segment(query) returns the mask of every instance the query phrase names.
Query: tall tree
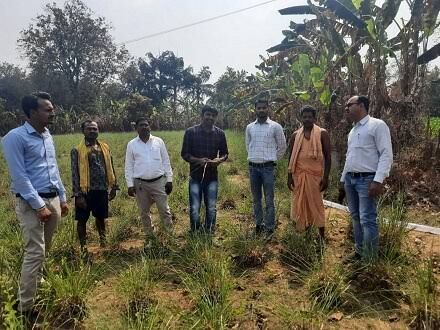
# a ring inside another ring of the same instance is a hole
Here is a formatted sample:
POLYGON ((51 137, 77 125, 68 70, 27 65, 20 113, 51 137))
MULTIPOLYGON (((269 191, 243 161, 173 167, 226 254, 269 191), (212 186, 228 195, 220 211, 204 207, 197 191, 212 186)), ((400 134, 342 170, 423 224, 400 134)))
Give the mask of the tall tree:
POLYGON ((0 96, 3 100, 3 111, 15 112, 21 108, 21 98, 25 95, 31 91, 32 86, 30 81, 24 70, 17 66, 5 62, 0 64, 0 96))
POLYGON ((80 0, 69 0, 61 9, 55 4, 46 4, 45 13, 36 17, 29 27, 21 32, 21 36, 18 42, 25 55, 29 60, 30 67, 36 72, 42 73, 48 76, 62 76, 66 81, 73 100, 73 105, 78 107, 79 103, 81 83, 93 84, 98 87, 117 73, 120 65, 126 62, 128 55, 127 51, 122 47, 118 47, 114 42, 110 34, 110 26, 103 17, 95 17, 92 11, 80 0))

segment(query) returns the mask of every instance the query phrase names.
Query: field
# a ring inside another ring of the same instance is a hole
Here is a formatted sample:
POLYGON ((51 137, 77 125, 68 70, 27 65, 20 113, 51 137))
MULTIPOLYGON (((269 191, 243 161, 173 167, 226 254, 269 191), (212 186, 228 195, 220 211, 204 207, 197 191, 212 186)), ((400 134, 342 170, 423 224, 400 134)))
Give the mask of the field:
MULTIPOLYGON (((169 200, 176 226, 173 235, 158 233, 150 249, 143 250, 144 241, 134 199, 128 197, 123 171, 126 144, 135 133, 102 134, 101 138, 109 143, 112 150, 121 191, 111 205, 112 216, 108 221, 108 247, 100 248, 96 231, 91 220, 88 227, 90 259, 84 261, 80 256, 72 212, 61 222, 45 267, 44 281, 38 292, 37 305, 40 315, 41 328, 120 329, 313 329, 341 328, 346 329, 435 329, 440 327, 439 303, 440 239, 434 236, 408 232, 405 228, 406 222, 418 220, 409 217, 402 196, 395 196, 382 206, 380 211, 381 255, 378 261, 362 265, 342 265, 342 258, 352 251, 351 232, 347 215, 331 209, 327 210, 327 243, 321 244, 315 232, 300 234, 295 232, 289 218, 291 197, 285 183, 286 159, 278 164, 276 201, 278 226, 275 236, 269 241, 253 236, 252 205, 247 173, 246 153, 243 134, 226 132, 231 156, 220 168, 220 185, 218 205, 218 226, 215 238, 188 235, 188 165, 179 157, 183 132, 156 132, 165 141, 169 151, 174 172, 174 189, 169 200)), ((22 257, 20 229, 14 211, 14 200, 9 192, 9 179, 3 156, 0 157, 0 327, 17 329, 23 327, 13 308, 22 257)), ((58 160, 65 186, 70 194, 70 149, 80 141, 81 135, 55 136, 58 160)), ((333 175, 328 198, 335 197, 337 176, 333 175)), ((155 225, 159 224, 157 210, 153 210, 155 225)))

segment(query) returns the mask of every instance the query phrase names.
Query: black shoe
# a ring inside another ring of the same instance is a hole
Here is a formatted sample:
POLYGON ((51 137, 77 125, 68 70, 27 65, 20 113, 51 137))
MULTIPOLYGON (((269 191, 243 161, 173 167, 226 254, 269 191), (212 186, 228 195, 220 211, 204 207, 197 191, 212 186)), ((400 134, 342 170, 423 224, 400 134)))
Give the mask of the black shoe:
POLYGON ((30 309, 32 310, 23 311, 19 312, 19 314, 23 319, 23 323, 25 327, 25 329, 34 329, 36 325, 37 327, 38 325, 38 320, 40 313, 34 309, 30 309))
POLYGON ((357 252, 353 252, 344 258, 342 263, 345 264, 353 263, 358 262, 362 260, 362 256, 358 253, 357 252))
POLYGON ((260 225, 256 225, 255 230, 255 234, 257 235, 261 235, 264 231, 264 227, 260 225))
POLYGON ((101 248, 105 248, 107 246, 107 242, 105 237, 99 239, 100 243, 101 244, 99 244, 101 248))
POLYGON ((265 230, 264 233, 264 239, 267 241, 271 240, 274 234, 274 230, 265 230))

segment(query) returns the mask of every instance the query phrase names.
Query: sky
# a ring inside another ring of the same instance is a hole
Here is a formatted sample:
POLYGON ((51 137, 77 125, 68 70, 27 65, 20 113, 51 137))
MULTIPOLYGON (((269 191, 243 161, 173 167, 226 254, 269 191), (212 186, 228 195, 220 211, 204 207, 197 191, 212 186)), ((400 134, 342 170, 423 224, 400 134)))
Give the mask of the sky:
MULTIPOLYGON (((306 0, 276 0, 266 4, 232 15, 162 35, 126 44, 131 56, 140 57, 151 51, 155 56, 168 49, 184 59, 186 65, 192 65, 197 72, 202 66, 209 66, 212 73, 211 81, 215 81, 225 70, 227 66, 252 72, 256 71, 255 66, 261 62, 259 55, 267 56, 266 49, 281 42, 283 29, 288 29, 290 21, 302 22, 306 16, 281 16, 277 10, 287 7, 306 4, 306 0)), ((224 14, 269 1, 267 0, 118 0, 83 0, 96 15, 104 17, 113 27, 112 34, 116 43, 121 43, 141 37, 224 14)), ((0 0, 0 62, 10 62, 24 67, 28 64, 21 57, 16 43, 21 31, 29 26, 33 18, 42 13, 44 6, 48 1, 38 0, 0 0)), ((409 19, 408 11, 403 9, 401 15, 409 19)), ((65 1, 51 0, 61 6, 65 1)))

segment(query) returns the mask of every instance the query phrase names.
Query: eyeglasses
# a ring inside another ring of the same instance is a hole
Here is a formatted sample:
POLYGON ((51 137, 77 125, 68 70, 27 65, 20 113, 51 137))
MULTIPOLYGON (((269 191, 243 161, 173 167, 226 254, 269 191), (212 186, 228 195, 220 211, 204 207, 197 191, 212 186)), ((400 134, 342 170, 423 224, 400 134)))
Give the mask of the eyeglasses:
POLYGON ((346 104, 346 108, 352 107, 350 106, 357 104, 361 104, 358 102, 351 102, 353 103, 348 103, 346 104))

